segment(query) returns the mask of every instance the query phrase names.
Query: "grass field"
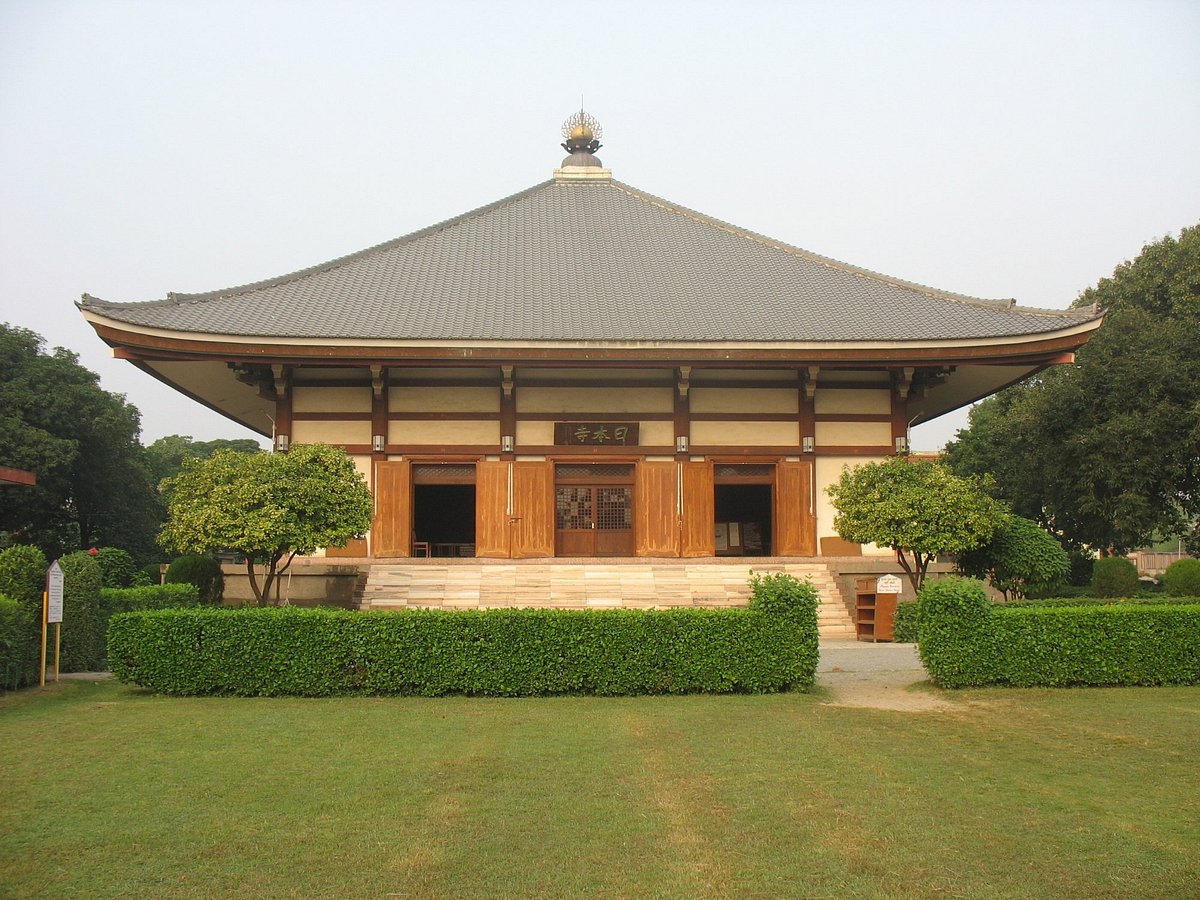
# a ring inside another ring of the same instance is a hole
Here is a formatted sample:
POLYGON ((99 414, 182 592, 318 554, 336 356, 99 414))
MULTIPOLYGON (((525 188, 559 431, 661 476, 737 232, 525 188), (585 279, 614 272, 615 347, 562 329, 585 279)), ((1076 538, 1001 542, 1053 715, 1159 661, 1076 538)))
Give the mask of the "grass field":
POLYGON ((952 712, 906 713, 825 706, 822 695, 531 699, 171 699, 116 684, 67 682, 0 698, 0 895, 7 897, 906 897, 1197 897, 1200 879, 1200 689, 984 690, 953 694, 963 707, 952 712))

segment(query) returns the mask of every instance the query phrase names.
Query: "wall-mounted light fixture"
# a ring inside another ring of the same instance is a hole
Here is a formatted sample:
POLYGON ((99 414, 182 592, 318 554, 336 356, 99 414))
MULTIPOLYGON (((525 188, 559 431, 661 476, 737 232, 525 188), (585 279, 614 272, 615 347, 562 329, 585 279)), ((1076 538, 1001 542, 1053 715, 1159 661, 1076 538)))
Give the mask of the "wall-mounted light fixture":
POLYGON ((804 436, 802 440, 802 449, 804 453, 814 453, 815 441, 814 436, 804 436))
POLYGON ((895 438, 894 444, 896 454, 902 454, 907 453, 909 449, 907 437, 900 436, 895 438))
POLYGON ((515 437, 512 435, 502 435, 501 440, 501 451, 507 453, 513 452, 515 447, 515 437))
POLYGON ((689 449, 689 438, 685 435, 676 436, 675 447, 677 453, 686 453, 689 449))
POLYGON ((386 448, 386 437, 381 434, 375 434, 372 438, 372 448, 374 452, 384 452, 386 448))
POLYGON ((276 434, 275 443, 275 449, 280 452, 287 452, 289 448, 290 442, 289 435, 284 433, 276 434))

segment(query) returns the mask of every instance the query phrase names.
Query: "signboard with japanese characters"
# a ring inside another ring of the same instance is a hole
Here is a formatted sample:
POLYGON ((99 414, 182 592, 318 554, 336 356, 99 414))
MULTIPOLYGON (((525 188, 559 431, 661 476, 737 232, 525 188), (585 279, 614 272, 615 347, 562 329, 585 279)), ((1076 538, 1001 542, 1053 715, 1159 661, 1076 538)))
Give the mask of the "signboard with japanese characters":
POLYGON ((599 446, 637 446, 639 423, 606 422, 598 423, 570 422, 556 422, 554 432, 554 442, 556 446, 576 445, 599 446))

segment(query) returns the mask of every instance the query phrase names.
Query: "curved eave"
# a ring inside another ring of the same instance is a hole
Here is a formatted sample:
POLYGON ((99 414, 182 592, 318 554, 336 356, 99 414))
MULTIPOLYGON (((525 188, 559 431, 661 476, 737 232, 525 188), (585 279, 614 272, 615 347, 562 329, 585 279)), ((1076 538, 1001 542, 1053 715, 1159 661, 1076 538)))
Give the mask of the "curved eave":
POLYGON ((363 339, 350 344, 331 345, 318 339, 249 337, 186 333, 130 326, 84 308, 83 315, 117 355, 199 403, 268 438, 273 432, 274 399, 237 380, 228 363, 355 366, 378 365, 532 364, 569 366, 605 364, 619 366, 654 364, 772 368, 933 367, 953 367, 953 374, 926 395, 909 399, 909 412, 915 425, 990 395, 1051 365, 1073 362, 1074 353, 1102 323, 1102 317, 1033 335, 912 342, 564 342, 400 341, 363 339))
POLYGON ((840 362, 844 364, 960 364, 976 360, 1019 359, 1071 351, 1085 343, 1102 321, 1102 316, 1034 334, 918 341, 723 341, 510 341, 362 339, 334 344, 323 338, 223 335, 173 331, 130 325, 83 308, 82 313, 104 341, 114 348, 123 348, 141 358, 218 358, 231 361, 320 362, 433 360, 512 361, 529 360, 594 361, 673 361, 722 362, 754 361, 785 364, 840 362))

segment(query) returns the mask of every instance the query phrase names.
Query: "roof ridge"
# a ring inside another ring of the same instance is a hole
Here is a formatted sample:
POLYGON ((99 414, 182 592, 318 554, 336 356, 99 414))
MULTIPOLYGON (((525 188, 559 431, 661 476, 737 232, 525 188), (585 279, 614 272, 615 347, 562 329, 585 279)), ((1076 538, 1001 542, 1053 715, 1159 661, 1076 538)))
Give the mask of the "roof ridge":
POLYGON ((253 291, 278 286, 289 282, 336 269, 372 255, 456 226, 467 220, 514 202, 556 183, 551 179, 420 229, 342 256, 286 274, 217 290, 195 293, 168 292, 167 298, 148 301, 118 302, 107 302, 86 293, 82 295, 84 306, 95 304, 110 308, 121 308, 176 305, 233 297, 253 291))
POLYGON ((1019 306, 1014 299, 987 299, 945 290, 891 276, 822 255, 697 211, 649 193, 626 183, 613 179, 611 185, 638 199, 674 213, 808 260, 817 264, 859 277, 864 277, 894 287, 917 291, 928 296, 979 307, 1069 319, 1076 309, 1054 310, 1019 306))

